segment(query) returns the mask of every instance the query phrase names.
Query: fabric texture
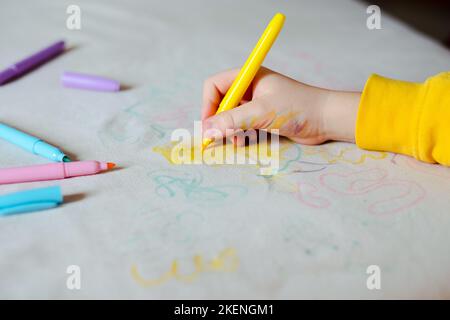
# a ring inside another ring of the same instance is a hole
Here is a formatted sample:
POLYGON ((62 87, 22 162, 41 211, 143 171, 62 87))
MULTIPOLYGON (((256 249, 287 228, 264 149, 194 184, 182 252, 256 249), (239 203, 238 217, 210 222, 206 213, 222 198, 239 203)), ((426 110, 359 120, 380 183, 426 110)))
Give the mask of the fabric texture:
POLYGON ((356 144, 365 149, 394 152, 412 156, 419 160, 431 163, 438 163, 448 166, 450 165, 450 72, 445 72, 429 78, 423 83, 414 83, 390 79, 374 74, 368 79, 361 98, 356 126, 356 144))

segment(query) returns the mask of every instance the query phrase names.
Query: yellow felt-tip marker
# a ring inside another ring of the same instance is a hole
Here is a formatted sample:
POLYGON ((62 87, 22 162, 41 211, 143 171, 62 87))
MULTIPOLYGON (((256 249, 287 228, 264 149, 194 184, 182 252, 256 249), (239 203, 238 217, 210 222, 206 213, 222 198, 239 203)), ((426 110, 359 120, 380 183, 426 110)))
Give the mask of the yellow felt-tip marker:
MULTIPOLYGON (((235 108, 239 103, 250 85, 269 51, 275 41, 283 26, 286 17, 280 13, 276 13, 264 31, 262 35, 234 81, 221 102, 217 111, 216 114, 235 108)), ((207 138, 203 140, 202 149, 206 148, 213 140, 207 138)))

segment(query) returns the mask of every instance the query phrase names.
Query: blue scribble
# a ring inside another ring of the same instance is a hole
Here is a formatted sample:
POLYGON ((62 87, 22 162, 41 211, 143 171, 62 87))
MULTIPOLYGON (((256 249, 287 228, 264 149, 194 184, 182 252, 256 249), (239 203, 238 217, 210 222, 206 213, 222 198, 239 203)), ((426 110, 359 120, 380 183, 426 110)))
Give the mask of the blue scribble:
POLYGON ((173 170, 169 170, 165 171, 153 172, 150 175, 155 183, 156 184, 155 191, 160 197, 172 198, 180 194, 182 194, 185 198, 193 201, 202 203, 221 202, 231 198, 241 197, 247 194, 248 191, 246 187, 239 185, 212 185, 208 186, 204 184, 202 174, 177 171, 173 170))

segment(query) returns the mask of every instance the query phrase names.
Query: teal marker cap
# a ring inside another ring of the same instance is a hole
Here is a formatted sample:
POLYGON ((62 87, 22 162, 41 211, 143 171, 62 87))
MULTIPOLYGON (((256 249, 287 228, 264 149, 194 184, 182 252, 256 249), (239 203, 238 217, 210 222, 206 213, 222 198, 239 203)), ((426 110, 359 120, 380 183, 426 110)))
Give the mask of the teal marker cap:
POLYGON ((41 188, 8 194, 4 196, 0 196, 0 216, 4 216, 28 212, 48 209, 56 207, 63 202, 63 198, 60 186, 54 186, 52 187, 41 188))

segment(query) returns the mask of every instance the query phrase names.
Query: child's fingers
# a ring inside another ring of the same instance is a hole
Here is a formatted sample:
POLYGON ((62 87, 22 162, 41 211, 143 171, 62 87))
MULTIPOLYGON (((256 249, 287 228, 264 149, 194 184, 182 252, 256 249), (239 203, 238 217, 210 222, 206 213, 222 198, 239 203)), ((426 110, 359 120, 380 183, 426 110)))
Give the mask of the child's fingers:
POLYGON ((210 77, 204 82, 203 93, 202 120, 214 115, 223 97, 239 73, 239 69, 235 69, 231 70, 222 72, 210 77))
POLYGON ((251 145, 257 143, 258 139, 257 138, 257 132, 255 131, 251 132, 247 130, 248 131, 237 131, 235 137, 232 142, 239 147, 242 147, 246 145, 246 140, 247 140, 249 145, 251 145))
POLYGON ((203 137, 217 139, 233 133, 236 129, 250 129, 253 122, 261 117, 262 117, 264 108, 262 99, 256 99, 252 101, 235 108, 210 117, 203 121, 203 137), (226 131, 230 128, 229 132, 226 131), (216 130, 209 130, 214 129, 216 130))

